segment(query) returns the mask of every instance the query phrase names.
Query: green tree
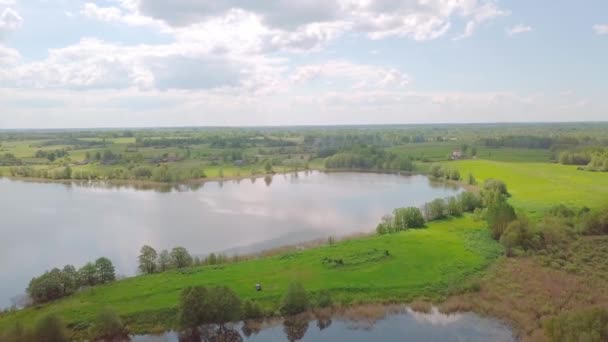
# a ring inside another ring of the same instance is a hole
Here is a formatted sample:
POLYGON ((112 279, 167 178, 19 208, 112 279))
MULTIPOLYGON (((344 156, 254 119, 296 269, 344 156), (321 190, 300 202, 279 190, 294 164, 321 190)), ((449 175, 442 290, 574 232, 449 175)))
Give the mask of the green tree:
POLYGON ((128 339, 128 332, 123 322, 116 312, 110 308, 106 308, 99 313, 96 317, 93 326, 91 330, 91 334, 94 340, 111 341, 128 339))
POLYGON ((460 172, 457 170, 452 170, 450 174, 450 179, 452 180, 459 181, 461 179, 460 172))
POLYGON ((95 265, 97 273, 97 277, 98 281, 102 284, 114 281, 116 277, 115 276, 115 269, 112 263, 109 259, 104 257, 101 257, 96 260, 95 265))
POLYGON ((72 294, 77 290, 79 286, 79 282, 78 273, 73 265, 65 265, 62 271, 62 281, 65 295, 72 294))
POLYGON ((206 316, 205 323, 212 323, 222 325, 228 322, 240 320, 242 313, 242 308, 241 301, 237 294, 231 289, 227 287, 214 287, 207 289, 207 296, 204 299, 204 305, 206 309, 206 316))
POLYGON ((299 283, 291 283, 288 288, 286 295, 285 295, 281 309, 282 314, 287 315, 295 315, 303 312, 309 309, 309 299, 306 291, 303 286, 299 283))
POLYGON ((502 234, 506 229, 509 224, 517 218, 515 212, 514 208, 503 198, 494 201, 488 206, 486 216, 486 220, 491 231, 492 236, 495 240, 499 240, 502 234))
POLYGON ((158 257, 158 261, 157 268, 160 272, 164 272, 170 268, 171 266, 171 257, 168 251, 166 250, 162 250, 159 255, 158 257))
POLYGON ((463 212, 463 209, 460 201, 455 197, 449 197, 447 200, 446 208, 447 212, 447 215, 457 217, 461 216, 463 212))
POLYGON ((140 254, 138 257, 139 267, 138 265, 139 270, 143 273, 151 274, 156 271, 157 261, 158 256, 156 250, 150 246, 145 245, 140 248, 140 254))
POLYGON ((427 221, 432 221, 442 219, 446 217, 446 202, 442 199, 436 199, 424 205, 425 216, 427 221))
POLYGON ((272 171, 272 164, 270 160, 266 160, 266 161, 264 165, 264 169, 266 173, 271 173, 272 171))
POLYGON ((254 301, 248 300, 246 300, 243 304, 243 319, 248 320, 252 320, 259 319, 263 318, 264 314, 262 309, 258 303, 254 301))
POLYGON ((172 266, 176 268, 183 268, 188 267, 192 265, 193 259, 187 250, 183 247, 176 247, 172 249, 170 254, 171 262, 172 266))
POLYGON ((477 182, 474 176, 472 175, 474 174, 469 173, 468 176, 468 181, 467 181, 469 185, 476 185, 477 183, 477 182))
POLYGON ((477 194, 472 192, 463 192, 458 195, 458 200, 463 211, 468 212, 473 212, 477 208, 482 208, 483 204, 481 197, 477 194))
POLYGON ((80 281, 81 285, 93 286, 97 284, 98 282, 98 275, 97 270, 94 264, 90 262, 83 266, 79 269, 78 274, 80 281))
POLYGON ((35 341, 40 342, 65 342, 69 341, 66 334, 64 324, 62 320, 56 315, 51 314, 42 318, 36 325, 34 332, 35 341))
POLYGON ((181 329, 191 329, 196 328, 205 322, 206 307, 205 309, 204 299, 207 295, 207 289, 200 286, 196 286, 194 287, 188 287, 181 291, 180 302, 178 308, 178 318, 181 329))
POLYGON ((401 208, 395 209, 393 214, 394 218, 394 226, 396 230, 406 230, 412 228, 420 228, 424 227, 425 221, 423 217, 422 213, 419 208, 413 207, 409 207, 405 208, 401 208))

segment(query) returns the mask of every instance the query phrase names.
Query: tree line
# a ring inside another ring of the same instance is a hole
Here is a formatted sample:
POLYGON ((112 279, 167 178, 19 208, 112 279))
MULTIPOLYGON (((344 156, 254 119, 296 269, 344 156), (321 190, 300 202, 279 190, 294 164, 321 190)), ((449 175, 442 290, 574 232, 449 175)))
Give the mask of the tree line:
POLYGON ((379 234, 388 234, 411 229, 424 228, 427 222, 444 219, 448 217, 459 217, 465 212, 472 212, 483 207, 482 197, 476 193, 470 192, 464 192, 456 196, 452 196, 444 199, 439 198, 424 204, 422 208, 412 207, 398 208, 393 211, 392 215, 385 215, 375 230, 379 234))
POLYGON ((89 262, 77 270, 73 265, 67 265, 62 268, 64 269, 54 268, 37 277, 32 278, 26 290, 26 292, 34 304, 40 304, 59 299, 74 293, 79 289, 86 286, 93 286, 113 282, 116 278, 115 269, 111 261, 108 258, 102 257, 93 262, 89 262))

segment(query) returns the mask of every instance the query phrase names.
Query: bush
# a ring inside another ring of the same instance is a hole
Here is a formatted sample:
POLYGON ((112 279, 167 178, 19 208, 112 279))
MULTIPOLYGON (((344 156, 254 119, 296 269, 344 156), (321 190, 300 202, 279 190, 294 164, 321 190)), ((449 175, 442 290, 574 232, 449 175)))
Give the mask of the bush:
POLYGON ((57 316, 52 314, 42 318, 37 324, 35 328, 34 335, 35 341, 40 342, 67 342, 68 340, 65 331, 65 327, 63 321, 57 316))
POLYGON ((584 341, 597 342, 608 341, 608 310, 600 308, 594 308, 581 311, 562 314, 545 322, 544 329, 546 335, 550 341, 560 342, 563 341, 584 341))
POLYGON ((515 255, 515 250, 520 249, 525 251, 538 249, 540 243, 538 235, 533 231, 528 220, 525 218, 520 218, 510 223, 500 237, 500 242, 505 248, 506 255, 511 256, 515 255))
POLYGON ((494 179, 487 179, 484 183, 483 187, 483 191, 486 192, 495 192, 502 196, 507 197, 511 196, 507 190, 507 186, 503 181, 494 179))
POLYGON ((204 298, 207 294, 207 289, 201 286, 197 286, 193 287, 188 287, 182 290, 180 297, 180 301, 178 309, 178 319, 180 327, 186 329, 196 328, 204 323, 205 319, 206 309, 204 305, 204 298))
POLYGON ((600 210, 587 213, 583 216, 582 221, 582 233, 586 235, 601 235, 608 234, 608 208, 604 208, 600 210))
POLYGON ((444 199, 436 199, 429 203, 426 203, 424 207, 426 219, 428 221, 432 221, 445 218, 446 216, 446 205, 444 199))
POLYGON ((31 332, 25 329, 21 323, 17 322, 14 327, 8 330, 2 335, 0 333, 0 341, 13 342, 28 342, 34 340, 32 336, 31 332))
POLYGON ((264 317, 264 313, 262 309, 258 303, 254 301, 248 300, 244 302, 243 307, 243 319, 250 320, 260 319, 264 317))
POLYGON ((473 212, 474 210, 483 206, 482 198, 478 194, 471 192, 464 192, 460 194, 459 193, 458 198, 462 210, 466 212, 473 212))
POLYGON ((123 322, 116 312, 108 308, 99 313, 96 318, 91 333, 93 340, 111 340, 128 338, 128 332, 123 322))
POLYGON ((204 323, 211 323, 223 325, 228 322, 236 321, 242 318, 242 307, 241 300, 233 290, 227 287, 223 286, 221 287, 215 287, 207 289, 207 295, 204 299, 203 302, 206 312, 204 323))
POLYGON ((499 240, 501 236, 506 229, 509 224, 517 218, 514 210, 512 206, 503 199, 497 199, 490 204, 487 209, 486 216, 487 222, 492 234, 492 236, 495 240, 499 240))
POLYGON ((451 216, 457 217, 462 215, 463 211, 460 201, 455 197, 449 197, 447 201, 447 206, 446 210, 448 215, 451 216))
POLYGON ((303 286, 299 283, 291 283, 289 286, 282 305, 281 310, 282 315, 294 315, 307 311, 310 305, 308 296, 303 286))
POLYGON ((331 307, 333 305, 333 301, 330 292, 326 290, 323 290, 317 295, 316 304, 318 307, 323 308, 331 307))
POLYGON ((459 181, 461 178, 460 174, 458 170, 452 170, 450 174, 450 179, 452 180, 459 181))
POLYGON ((395 230, 406 230, 410 228, 420 228, 424 227, 425 221, 421 212, 420 209, 413 207, 409 207, 405 208, 394 209, 394 217, 393 222, 395 230))

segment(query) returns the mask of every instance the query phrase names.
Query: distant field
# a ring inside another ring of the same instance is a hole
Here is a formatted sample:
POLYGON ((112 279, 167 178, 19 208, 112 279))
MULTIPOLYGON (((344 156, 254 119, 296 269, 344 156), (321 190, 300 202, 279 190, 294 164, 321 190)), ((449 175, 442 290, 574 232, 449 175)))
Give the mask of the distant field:
POLYGON ((481 160, 464 160, 444 163, 447 167, 459 169, 463 178, 470 172, 480 182, 489 178, 495 178, 505 181, 510 192, 513 196, 512 201, 517 208, 531 213, 540 213, 552 205, 563 203, 580 207, 584 206, 597 207, 608 204, 608 173, 599 173, 577 170, 576 167, 550 163, 510 163, 481 160))
MULTIPOLYGON (((512 162, 548 162, 553 158, 553 154, 550 150, 540 149, 512 148, 499 148, 477 147, 477 159, 512 162)), ((428 143, 413 143, 389 148, 389 150, 400 155, 408 156, 427 161, 445 161, 454 150, 460 148, 460 144, 456 142, 432 142, 428 143)), ((470 146, 468 152, 471 153, 470 146)))
POLYGON ((221 266, 209 266, 148 276, 130 278, 111 284, 94 288, 37 309, 33 308, 24 310, 0 320, 0 331, 18 320, 30 325, 43 315, 52 312, 60 314, 71 327, 85 328, 99 310, 109 305, 125 317, 134 331, 162 330, 175 324, 175 309, 181 289, 193 285, 229 285, 244 299, 256 299, 268 309, 276 310, 290 282, 300 280, 310 292, 326 289, 331 291, 335 301, 346 303, 388 301, 406 301, 423 296, 436 299, 443 297, 453 290, 466 286, 468 276, 478 273, 491 263, 502 251, 501 247, 490 238, 483 222, 474 221, 469 215, 462 218, 430 223, 428 229, 412 230, 393 235, 373 236, 342 242, 329 246, 221 266), (344 266, 324 262, 324 258, 343 259, 344 266), (260 282, 263 287, 263 292, 256 292, 253 286, 260 282), (159 321, 164 322, 162 327, 154 324, 159 321))

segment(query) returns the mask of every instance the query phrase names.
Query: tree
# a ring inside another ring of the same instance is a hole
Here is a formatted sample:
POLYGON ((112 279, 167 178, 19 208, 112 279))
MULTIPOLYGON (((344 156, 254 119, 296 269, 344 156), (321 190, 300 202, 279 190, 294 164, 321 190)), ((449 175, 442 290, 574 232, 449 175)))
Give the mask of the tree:
POLYGON ((243 313, 242 315, 244 320, 252 320, 259 319, 263 318, 264 314, 262 309, 258 303, 254 301, 248 300, 246 300, 243 304, 243 313))
POLYGON ((203 324, 205 320, 205 315, 206 311, 204 305, 204 298, 207 294, 207 289, 201 286, 197 286, 193 287, 188 287, 182 290, 180 297, 180 301, 178 309, 178 318, 180 326, 185 329, 190 329, 195 328, 203 324))
POLYGON ((456 197, 449 197, 447 201, 447 215, 457 217, 462 215, 463 211, 461 203, 456 197))
POLYGON ((461 178, 460 174, 458 170, 452 170, 450 174, 450 179, 452 180, 459 181, 461 178))
POLYGON ((97 274, 97 278, 98 282, 102 284, 110 282, 115 280, 115 269, 111 261, 105 257, 101 257, 96 260, 95 265, 97 274))
POLYGON ((167 270, 171 267, 171 258, 169 252, 166 250, 162 250, 159 255, 158 257, 158 261, 157 268, 160 272, 163 272, 167 270))
POLYGON ((424 208, 425 212, 426 220, 431 221, 441 219, 446 217, 446 205, 444 199, 437 199, 425 204, 424 208))
POLYGON ((68 342, 63 321, 56 315, 51 314, 42 318, 37 324, 35 328, 34 333, 35 341, 42 342, 68 342))
POLYGON ((106 308, 99 313, 96 318, 93 326, 91 330, 92 336, 94 340, 111 341, 124 339, 128 338, 128 332, 123 322, 116 312, 110 308, 106 308))
POLYGON ((395 228, 393 223, 394 221, 393 216, 389 215, 385 215, 381 218, 381 222, 378 225, 376 229, 377 233, 381 235, 384 234, 388 234, 394 232, 395 228))
POLYGON ((193 260, 191 256, 187 250, 183 247, 176 247, 172 249, 170 254, 171 262, 172 266, 176 268, 181 268, 188 267, 192 265, 193 260))
POLYGON ((301 313, 305 311, 309 308, 309 299, 306 291, 303 286, 299 283, 291 283, 289 286, 282 305, 281 310, 282 314, 287 315, 295 315, 301 313))
POLYGON ((272 171, 272 164, 270 160, 266 160, 265 165, 264 163, 264 168, 266 173, 271 173, 272 171))
POLYGON ((205 322, 203 323, 212 323, 222 325, 228 322, 240 320, 242 313, 242 308, 241 301, 237 294, 231 289, 227 287, 215 287, 207 289, 207 294, 203 301, 206 309, 205 322))
POLYGON ((140 250, 140 254, 138 257, 139 267, 138 265, 139 270, 143 273, 151 274, 156 271, 157 253, 155 249, 148 245, 144 245, 140 250))
POLYGON ((476 185, 477 183, 477 182, 474 176, 472 175, 474 174, 469 173, 468 176, 468 184, 471 185, 476 185))
POLYGON ((41 277, 36 277, 31 280, 27 289, 27 292, 30 297, 36 303, 43 303, 61 298, 65 295, 62 272, 59 269, 55 268, 49 272, 45 272, 41 277))
POLYGON ((482 208, 483 204, 481 197, 477 194, 472 192, 463 192, 458 195, 458 200, 463 211, 468 212, 473 212, 477 208, 482 208))
POLYGON ((98 282, 98 276, 96 266, 92 263, 89 262, 83 266, 79 269, 78 274, 80 280, 80 284, 84 285, 93 286, 97 284, 98 282))
POLYGON ((486 218, 487 222, 492 234, 492 236, 495 240, 499 240, 502 234, 510 223, 517 218, 514 209, 507 201, 503 198, 494 201, 489 205, 487 209, 486 218))
POLYGON ((394 226, 396 230, 406 230, 410 228, 420 228, 424 227, 425 221, 423 217, 422 213, 419 208, 413 207, 409 207, 405 208, 399 208, 394 210, 394 226))
POLYGON ((73 265, 65 265, 62 271, 62 280, 64 291, 64 295, 68 295, 74 293, 78 289, 79 285, 78 273, 73 265))

